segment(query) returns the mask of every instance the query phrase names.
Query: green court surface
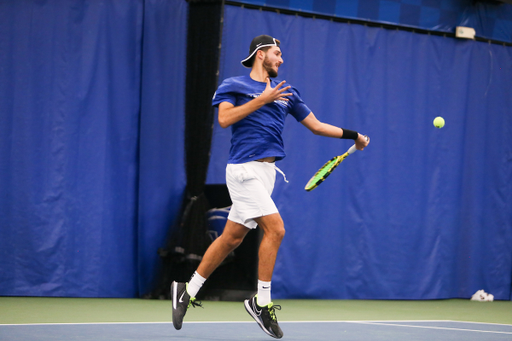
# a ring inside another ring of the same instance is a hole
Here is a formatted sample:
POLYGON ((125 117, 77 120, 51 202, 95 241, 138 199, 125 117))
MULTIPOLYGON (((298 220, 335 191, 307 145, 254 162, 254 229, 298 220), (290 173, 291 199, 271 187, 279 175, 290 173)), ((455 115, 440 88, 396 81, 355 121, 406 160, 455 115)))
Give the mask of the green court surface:
MULTIPOLYGON (((414 301, 366 300, 275 300, 274 304, 282 305, 282 310, 277 312, 279 321, 381 321, 442 320, 507 324, 512 325, 512 301, 476 302, 459 299, 444 300, 414 301)), ((0 297, 0 324, 66 323, 137 322, 171 322, 171 301, 135 299, 64 298, 22 297, 0 297)), ((185 321, 252 321, 246 312, 242 302, 225 302, 203 301, 204 308, 189 309, 185 321)))

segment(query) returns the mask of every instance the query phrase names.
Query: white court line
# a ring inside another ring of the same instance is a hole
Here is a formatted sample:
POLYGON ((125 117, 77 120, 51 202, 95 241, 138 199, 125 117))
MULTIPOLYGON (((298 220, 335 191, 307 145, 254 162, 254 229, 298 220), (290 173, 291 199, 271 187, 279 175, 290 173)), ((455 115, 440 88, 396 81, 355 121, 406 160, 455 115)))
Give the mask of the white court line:
POLYGON ((279 321, 279 323, 377 323, 384 322, 382 323, 399 322, 405 323, 414 322, 453 322, 449 320, 378 320, 380 321, 374 320, 301 320, 299 321, 279 321))
MULTIPOLYGON (((151 322, 52 322, 44 323, 46 322, 34 323, 26 323, 4 324, 0 323, 0 326, 31 326, 54 325, 127 325, 132 324, 136 325, 143 324, 172 324, 172 321, 166 321, 156 322, 151 322)), ((402 320, 400 321, 396 320, 378 321, 361 321, 349 320, 345 321, 339 320, 312 321, 304 320, 298 321, 278 321, 281 323, 363 323, 368 322, 368 323, 391 322, 453 322, 446 320, 402 320)), ((253 319, 246 321, 184 321, 183 324, 224 324, 255 323, 253 319)))
MULTIPOLYGON (((26 323, 4 324, 0 323, 0 327, 5 326, 28 326, 61 325, 122 325, 128 325, 155 324, 153 325, 162 324, 167 324, 172 325, 172 322, 167 321, 163 322, 53 322, 43 323, 45 322, 37 323, 26 323)), ((242 323, 256 323, 253 321, 184 321, 183 324, 218 324, 227 323, 231 324, 242 323)))
POLYGON ((512 327, 512 324, 495 323, 491 322, 482 322, 464 321, 451 321, 449 322, 454 322, 470 324, 478 324, 495 325, 504 326, 508 326, 512 327))
MULTIPOLYGON (((512 332, 501 332, 476 330, 470 329, 442 327, 420 326, 396 324, 399 323, 432 323, 441 322, 454 323, 477 324, 503 326, 507 326, 512 327, 510 324, 505 324, 481 322, 445 320, 377 320, 369 321, 347 320, 325 320, 315 321, 301 320, 299 321, 279 321, 284 324, 305 323, 344 323, 367 324, 376 325, 395 326, 419 328, 433 329, 456 330, 481 332, 494 333, 512 334, 512 332)), ((45 323, 29 323, 7 324, 0 324, 0 328, 3 326, 28 326, 61 325, 131 325, 129 324, 137 325, 150 324, 148 325, 167 324, 173 324, 169 321, 162 321, 158 322, 77 322, 45 323)), ((251 324, 255 321, 184 321, 184 324, 242 324, 246 323, 251 324)))
MULTIPOLYGON (((369 322, 357 321, 359 322, 354 321, 353 323, 373 325, 392 326, 405 327, 425 329, 445 330, 462 331, 476 332, 485 333, 490 333, 503 334, 512 335, 512 332, 490 331, 479 330, 469 329, 457 328, 443 327, 423 326, 407 325, 392 323, 390 323, 391 321, 387 323, 379 322, 369 322)), ((452 322, 456 322, 458 321, 454 321, 452 322)), ((410 321, 413 322, 415 321, 410 321)))

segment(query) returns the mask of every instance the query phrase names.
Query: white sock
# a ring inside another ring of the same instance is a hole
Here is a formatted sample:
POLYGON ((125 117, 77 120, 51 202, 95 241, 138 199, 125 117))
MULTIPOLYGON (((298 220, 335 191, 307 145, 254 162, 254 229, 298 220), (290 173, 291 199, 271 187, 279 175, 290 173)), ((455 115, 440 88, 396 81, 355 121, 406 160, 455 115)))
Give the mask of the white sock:
POLYGON ((257 304, 261 307, 266 306, 271 303, 271 281, 267 282, 258 280, 257 304))
POLYGON ((196 297, 197 294, 200 289, 206 280, 207 279, 199 275, 196 270, 192 276, 188 284, 187 288, 187 292, 190 296, 191 297, 196 297))

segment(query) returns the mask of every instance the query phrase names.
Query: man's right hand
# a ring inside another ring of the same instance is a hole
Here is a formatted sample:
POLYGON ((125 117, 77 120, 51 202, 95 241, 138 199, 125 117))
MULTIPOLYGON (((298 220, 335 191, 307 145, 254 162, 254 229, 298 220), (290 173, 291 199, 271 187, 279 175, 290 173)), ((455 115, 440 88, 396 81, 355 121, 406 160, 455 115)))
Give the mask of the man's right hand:
POLYGON ((275 88, 271 88, 270 78, 267 78, 267 84, 265 89, 261 95, 259 96, 265 103, 266 104, 271 103, 277 100, 282 100, 286 101, 290 100, 286 97, 294 95, 291 93, 283 93, 286 91, 291 88, 291 86, 287 86, 283 88, 280 88, 287 82, 285 81, 280 82, 275 88))

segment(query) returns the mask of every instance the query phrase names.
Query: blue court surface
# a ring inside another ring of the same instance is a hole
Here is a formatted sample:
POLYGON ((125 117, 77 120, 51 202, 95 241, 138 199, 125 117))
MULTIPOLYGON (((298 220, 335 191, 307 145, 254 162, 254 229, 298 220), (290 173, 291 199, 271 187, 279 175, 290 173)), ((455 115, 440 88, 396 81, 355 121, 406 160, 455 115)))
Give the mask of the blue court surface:
MULTIPOLYGON (((182 340, 272 340, 253 322, 185 322, 182 329, 176 332, 171 323, 109 323, 87 324, 34 324, 0 325, 0 340, 18 341, 47 340, 77 341, 92 340, 163 340, 167 341, 182 340)), ((512 325, 506 325, 450 321, 335 321, 331 322, 281 322, 285 340, 374 340, 380 341, 409 340, 483 340, 489 341, 512 339, 512 325)))

